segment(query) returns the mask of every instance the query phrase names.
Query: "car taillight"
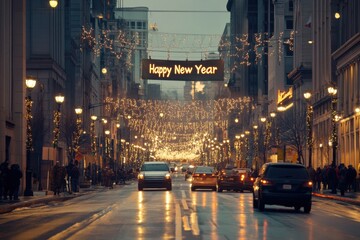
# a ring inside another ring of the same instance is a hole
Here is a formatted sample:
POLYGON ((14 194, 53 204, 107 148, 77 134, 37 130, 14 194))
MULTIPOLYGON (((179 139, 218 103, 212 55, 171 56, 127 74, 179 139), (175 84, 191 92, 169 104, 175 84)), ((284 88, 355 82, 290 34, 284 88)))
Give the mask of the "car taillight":
POLYGON ((199 177, 201 175, 197 174, 193 174, 193 177, 199 177))
POLYGON ((272 185, 272 182, 268 180, 264 179, 262 179, 261 181, 260 179, 261 185, 265 186, 269 186, 272 185))
POLYGON ((306 187, 312 188, 313 185, 312 181, 307 181, 303 183, 303 186, 306 187))
POLYGON ((252 181, 256 180, 252 177, 249 179, 252 181))

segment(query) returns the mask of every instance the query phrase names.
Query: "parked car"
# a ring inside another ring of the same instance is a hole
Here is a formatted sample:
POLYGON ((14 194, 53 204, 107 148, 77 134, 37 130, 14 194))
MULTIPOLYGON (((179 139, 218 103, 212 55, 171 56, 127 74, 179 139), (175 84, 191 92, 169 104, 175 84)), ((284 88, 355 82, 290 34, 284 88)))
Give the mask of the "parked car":
POLYGON ((141 191, 145 188, 165 188, 168 190, 172 190, 172 182, 169 165, 165 162, 145 162, 140 169, 140 171, 138 175, 138 190, 141 191))
POLYGON ((312 183, 305 166, 299 164, 285 163, 265 163, 262 167, 254 183, 253 190, 253 207, 259 209, 259 211, 263 211, 266 204, 273 205, 281 205, 289 207, 294 207, 297 212, 303 206, 305 214, 311 212, 312 200, 312 183))
POLYGON ((214 191, 216 190, 217 176, 214 168, 209 166, 196 166, 192 175, 192 178, 191 191, 194 191, 201 188, 204 189, 211 189, 214 191))

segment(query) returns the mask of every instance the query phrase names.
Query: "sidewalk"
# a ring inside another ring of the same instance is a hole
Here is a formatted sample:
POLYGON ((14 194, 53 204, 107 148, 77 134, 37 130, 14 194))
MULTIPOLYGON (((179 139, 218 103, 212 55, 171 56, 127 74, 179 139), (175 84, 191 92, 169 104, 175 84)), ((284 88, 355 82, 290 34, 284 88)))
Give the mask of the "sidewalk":
POLYGON ((337 194, 333 194, 332 195, 331 190, 322 190, 319 192, 313 192, 313 196, 316 197, 324 198, 338 201, 342 201, 347 203, 352 204, 359 206, 360 206, 360 192, 345 192, 345 196, 341 196, 340 192, 338 189, 337 194))
MULTIPOLYGON (((19 201, 9 200, 0 200, 0 214, 7 213, 12 211, 18 208, 30 207, 30 206, 47 204, 47 203, 56 201, 59 202, 68 200, 85 195, 91 193, 104 191, 108 189, 108 187, 100 186, 91 186, 88 188, 80 188, 80 192, 70 194, 66 192, 60 193, 60 195, 52 195, 54 194, 46 195, 46 191, 39 192, 35 191, 33 196, 19 196, 19 201)), ((114 188, 119 188, 124 185, 115 185, 114 188)))

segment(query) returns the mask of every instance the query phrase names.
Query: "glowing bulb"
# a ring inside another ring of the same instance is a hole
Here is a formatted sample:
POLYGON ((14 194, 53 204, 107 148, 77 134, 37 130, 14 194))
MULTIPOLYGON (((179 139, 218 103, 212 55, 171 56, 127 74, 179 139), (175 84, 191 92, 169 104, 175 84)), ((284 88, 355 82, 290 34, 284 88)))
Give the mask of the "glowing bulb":
POLYGON ((49 0, 49 3, 52 8, 56 8, 58 4, 58 1, 56 0, 49 0))

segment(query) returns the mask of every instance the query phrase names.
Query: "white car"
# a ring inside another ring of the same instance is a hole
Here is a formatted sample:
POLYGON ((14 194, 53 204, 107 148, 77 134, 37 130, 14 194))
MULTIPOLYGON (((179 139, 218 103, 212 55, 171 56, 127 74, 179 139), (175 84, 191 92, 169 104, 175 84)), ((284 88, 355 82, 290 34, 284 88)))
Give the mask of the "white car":
POLYGON ((170 191, 172 190, 172 183, 171 174, 169 166, 166 162, 145 162, 142 166, 138 175, 138 190, 141 191, 145 188, 165 188, 170 191))

